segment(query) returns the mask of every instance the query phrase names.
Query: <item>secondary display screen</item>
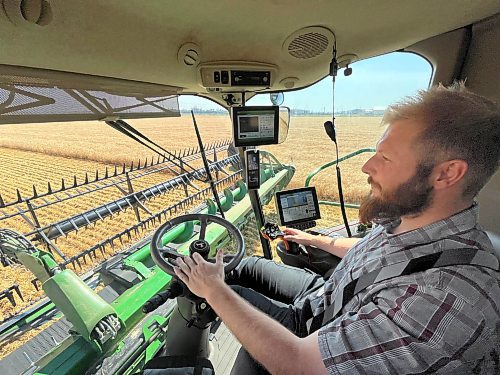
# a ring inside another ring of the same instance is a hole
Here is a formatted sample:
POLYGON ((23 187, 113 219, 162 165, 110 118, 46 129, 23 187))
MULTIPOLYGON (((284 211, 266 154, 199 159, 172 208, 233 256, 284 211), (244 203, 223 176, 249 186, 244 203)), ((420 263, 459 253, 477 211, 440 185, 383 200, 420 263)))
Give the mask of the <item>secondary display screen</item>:
POLYGON ((232 112, 233 128, 234 142, 236 147, 254 146, 274 144, 278 144, 279 120, 279 107, 275 106, 258 106, 254 107, 233 107, 232 112))
POLYGON ((276 201, 281 224, 283 225, 287 225, 320 219, 319 205, 317 198, 315 187, 309 187, 307 188, 296 189, 277 192, 276 195, 276 201))

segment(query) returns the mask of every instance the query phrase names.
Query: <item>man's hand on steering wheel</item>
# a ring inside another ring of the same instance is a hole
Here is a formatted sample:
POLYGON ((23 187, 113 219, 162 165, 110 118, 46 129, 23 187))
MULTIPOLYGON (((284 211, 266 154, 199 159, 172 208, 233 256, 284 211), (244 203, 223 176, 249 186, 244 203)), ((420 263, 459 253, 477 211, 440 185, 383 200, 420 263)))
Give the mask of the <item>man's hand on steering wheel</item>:
POLYGON ((175 262, 177 266, 174 267, 174 272, 181 281, 185 283, 191 292, 199 297, 207 299, 209 293, 217 289, 218 286, 224 284, 225 274, 223 260, 223 249, 218 249, 216 256, 216 262, 212 263, 205 261, 201 255, 195 252, 192 256, 178 257, 175 262))

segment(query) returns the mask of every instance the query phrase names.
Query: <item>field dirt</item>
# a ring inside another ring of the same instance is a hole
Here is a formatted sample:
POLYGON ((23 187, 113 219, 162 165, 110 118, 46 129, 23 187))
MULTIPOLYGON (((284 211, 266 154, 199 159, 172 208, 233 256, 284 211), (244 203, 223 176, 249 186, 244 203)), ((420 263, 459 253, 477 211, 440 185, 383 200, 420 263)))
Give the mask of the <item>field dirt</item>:
MULTIPOLYGON (((101 122, 62 123, 15 125, 0 126, 0 195, 5 202, 15 201, 18 188, 22 196, 30 196, 34 186, 39 193, 46 191, 48 181, 54 188, 61 186, 61 178, 71 182, 75 174, 78 181, 83 181, 86 173, 94 177, 96 169, 102 175, 107 167, 111 171, 116 166, 128 165, 156 157, 151 151, 101 122)), ((335 147, 324 131, 323 124, 327 117, 292 117, 288 139, 281 145, 262 147, 273 153, 282 163, 296 165, 297 171, 288 188, 302 187, 309 172, 335 158, 335 147)), ((197 143, 190 115, 177 118, 129 121, 137 129, 170 151, 196 147, 197 143)), ((59 239, 56 244, 66 256, 77 254, 109 236, 134 224, 136 220, 133 210, 130 209, 111 218, 100 221, 86 229, 59 239)), ((340 117, 337 121, 337 135, 339 146, 339 155, 343 156, 360 148, 373 147, 384 129, 380 125, 380 118, 340 117)), ((37 216, 42 226, 71 216, 123 196, 119 189, 106 189, 38 210, 37 216)), ((12 314, 18 312, 43 295, 30 284, 34 276, 21 266, 16 265, 1 269, 0 291, 17 282, 23 294, 24 302, 14 295, 18 306, 14 307, 5 299, 0 301, 0 321, 12 314)), ((366 177, 360 170, 363 163, 369 158, 370 154, 364 154, 341 164, 345 198, 347 202, 358 203, 368 192, 366 177)), ((197 120, 205 144, 232 137, 229 116, 200 115, 197 120)), ((311 185, 316 186, 320 200, 338 199, 335 172, 335 168, 331 167, 313 179, 311 185)), ((185 193, 183 189, 177 190, 146 203, 146 207, 153 212, 157 212, 183 198, 185 193)), ((166 173, 158 173, 133 181, 134 189, 138 190, 169 179, 173 175, 166 173)), ((339 208, 322 206, 322 218, 318 226, 330 226, 341 223, 339 208)), ((254 225, 249 225, 243 230, 247 240, 247 253, 261 253, 257 232, 254 225)), ((31 230, 27 222, 18 217, 0 222, 0 227, 14 229, 25 233, 31 230)), ((95 261, 74 270, 81 274, 93 268, 97 263, 119 251, 120 245, 102 255, 98 253, 95 261)), ((264 208, 267 219, 277 222, 274 202, 264 208)), ((140 232, 124 243, 125 247, 145 236, 155 228, 151 227, 146 231, 140 232)), ((348 210, 349 219, 355 220, 357 216, 356 210, 348 210)), ((226 156, 221 152, 219 158, 226 156)), ((195 192, 190 188, 188 193, 195 192)))

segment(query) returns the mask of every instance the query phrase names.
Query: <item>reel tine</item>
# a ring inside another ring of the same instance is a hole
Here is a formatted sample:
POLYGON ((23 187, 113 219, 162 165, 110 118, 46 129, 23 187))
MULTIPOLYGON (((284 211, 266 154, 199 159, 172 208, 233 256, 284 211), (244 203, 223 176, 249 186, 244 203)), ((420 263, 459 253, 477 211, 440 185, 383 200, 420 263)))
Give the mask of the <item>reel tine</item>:
POLYGON ((35 278, 31 280, 31 283, 36 290, 37 291, 39 291, 38 282, 39 282, 38 278, 35 278))
POLYGON ((17 203, 19 203, 23 201, 23 198, 22 197, 19 189, 16 189, 17 197, 17 203))

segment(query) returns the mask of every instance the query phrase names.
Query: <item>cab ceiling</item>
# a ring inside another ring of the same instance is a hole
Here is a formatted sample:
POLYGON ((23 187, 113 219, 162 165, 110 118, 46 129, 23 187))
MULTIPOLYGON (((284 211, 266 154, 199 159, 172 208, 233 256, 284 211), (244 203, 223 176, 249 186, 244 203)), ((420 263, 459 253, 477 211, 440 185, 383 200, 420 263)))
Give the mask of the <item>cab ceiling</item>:
POLYGON ((0 11, 0 64, 49 69, 174 86, 184 93, 207 94, 207 89, 201 86, 197 65, 213 62, 235 61, 270 64, 278 69, 272 90, 284 90, 287 76, 294 78, 294 88, 307 86, 327 75, 332 48, 316 57, 299 59, 293 57, 282 47, 289 36, 306 27, 320 26, 333 32, 337 42, 338 56, 352 54, 362 59, 400 49, 433 36, 471 24, 495 14, 500 10, 500 2, 496 0, 471 1, 467 0, 440 1, 430 0, 407 1, 397 0, 322 0, 310 1, 296 0, 206 1, 192 0, 174 1, 156 0, 98 1, 52 0, 45 2, 38 0, 3 0, 3 7, 0 11), (188 42, 199 46, 199 60, 191 68, 178 59, 179 48, 188 42), (46 8, 37 8, 39 3, 44 3, 46 8), (22 10, 16 15, 16 6, 22 10))

